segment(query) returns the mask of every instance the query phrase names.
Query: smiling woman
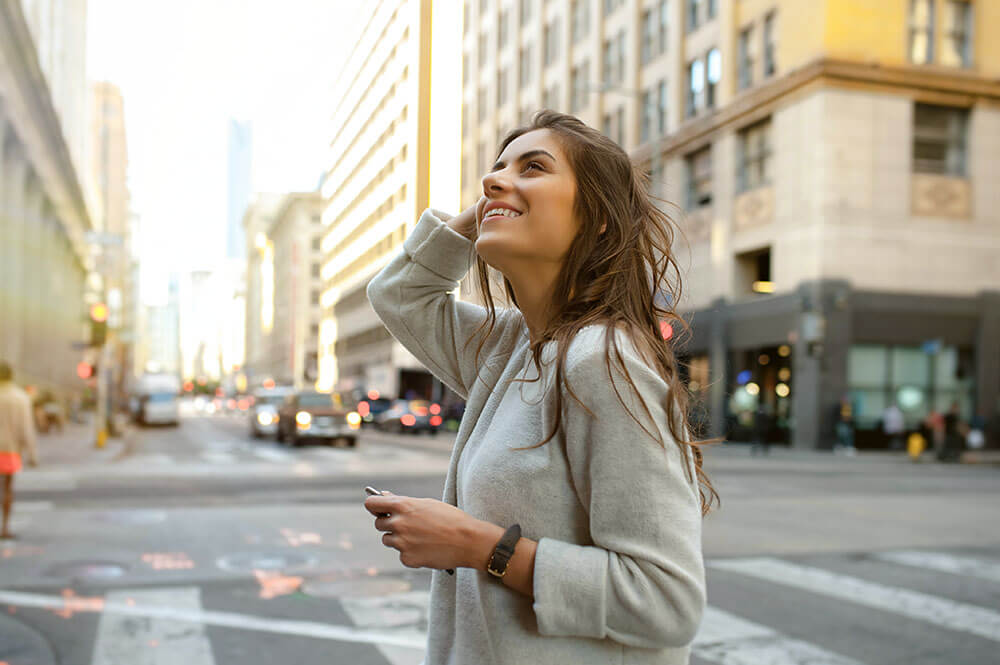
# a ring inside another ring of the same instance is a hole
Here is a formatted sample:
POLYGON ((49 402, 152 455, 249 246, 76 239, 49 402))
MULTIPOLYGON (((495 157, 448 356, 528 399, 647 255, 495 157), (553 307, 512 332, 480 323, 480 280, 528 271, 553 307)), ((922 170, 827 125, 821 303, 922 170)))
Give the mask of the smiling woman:
POLYGON ((398 549, 404 566, 457 569, 454 578, 435 574, 432 585, 427 663, 685 663, 704 608, 705 590, 700 538, 702 516, 716 496, 701 468, 701 457, 687 422, 686 390, 679 378, 674 350, 677 334, 665 341, 660 324, 686 325, 664 302, 678 303, 681 285, 666 278, 673 263, 671 222, 648 200, 646 179, 619 146, 572 116, 540 110, 529 125, 513 131, 503 141, 496 164, 483 179, 483 198, 455 218, 434 209, 425 211, 399 254, 368 284, 369 299, 388 329, 428 368, 468 401, 441 501, 399 496, 371 497, 365 502, 386 545, 398 549), (453 291, 474 258, 484 306, 455 300, 453 291), (488 285, 489 267, 501 272, 510 307, 496 308, 488 285))

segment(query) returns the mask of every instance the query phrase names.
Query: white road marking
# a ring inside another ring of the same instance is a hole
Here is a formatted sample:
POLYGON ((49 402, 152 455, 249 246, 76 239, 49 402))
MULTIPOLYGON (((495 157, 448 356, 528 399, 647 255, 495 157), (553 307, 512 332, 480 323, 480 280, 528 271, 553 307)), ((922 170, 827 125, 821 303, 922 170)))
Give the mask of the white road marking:
POLYGON ((969 576, 1000 583, 1000 562, 943 553, 904 550, 873 553, 873 557, 888 562, 936 571, 969 576))
MULTIPOLYGON (((129 615, 106 610, 101 617, 91 665, 215 665, 213 654, 203 623, 197 621, 141 615, 129 615)), ((127 607, 165 606, 195 614, 201 611, 200 590, 196 587, 180 587, 165 589, 126 589, 108 593, 105 597, 104 606, 122 604, 127 607)))
POLYGON ((708 565, 713 568, 731 571, 799 589, 832 597, 930 623, 936 626, 973 634, 995 641, 1000 641, 1000 613, 978 606, 957 602, 931 595, 872 582, 816 568, 798 565, 768 557, 708 561, 708 565))
POLYGON ((92 612, 178 621, 253 631, 293 635, 336 641, 398 646, 424 649, 426 644, 426 637, 422 636, 418 639, 411 635, 398 635, 393 632, 359 629, 354 627, 293 620, 283 620, 237 613, 139 604, 130 605, 126 601, 108 600, 95 606, 87 602, 77 602, 70 598, 40 594, 0 590, 0 604, 25 607, 92 612))
POLYGON ((14 513, 29 513, 49 511, 53 508, 53 503, 49 501, 18 501, 14 503, 14 513))
POLYGON ((231 464, 235 463, 237 459, 235 455, 227 452, 205 451, 200 454, 201 459, 213 464, 231 464))
POLYGON ((253 450, 253 454, 258 457, 269 461, 280 462, 286 462, 296 458, 292 453, 271 448, 260 447, 253 450))
POLYGON ((759 665, 763 663, 770 665, 863 665, 858 661, 826 650, 806 642, 789 637, 767 627, 746 620, 719 609, 708 606, 705 611, 701 627, 692 645, 692 653, 702 659, 727 665, 759 665))
POLYGON ((45 471, 27 470, 17 476, 15 482, 15 489, 19 491, 72 491, 77 489, 77 481, 72 473, 59 471, 45 471))
POLYGON ((406 636, 421 643, 419 647, 404 647, 396 645, 378 645, 378 649, 392 665, 420 665, 425 655, 427 635, 426 630, 429 606, 429 591, 411 591, 409 592, 376 596, 353 597, 345 596, 340 598, 340 603, 355 625, 362 629, 391 631, 392 635, 406 636))

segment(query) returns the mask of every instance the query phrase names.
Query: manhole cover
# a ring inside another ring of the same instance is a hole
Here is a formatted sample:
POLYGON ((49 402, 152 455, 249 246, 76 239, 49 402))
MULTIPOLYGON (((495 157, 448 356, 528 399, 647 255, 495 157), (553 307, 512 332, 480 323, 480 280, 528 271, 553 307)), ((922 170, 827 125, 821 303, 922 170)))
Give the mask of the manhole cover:
POLYGON ((397 579, 360 578, 325 581, 320 579, 307 582, 300 588, 303 593, 314 597, 331 598, 349 596, 363 596, 367 597, 388 595, 409 592, 412 587, 411 583, 405 580, 397 579))
POLYGON ((316 563, 314 558, 297 553, 249 552, 224 556, 217 560, 217 565, 220 569, 236 572, 251 572, 255 570, 272 571, 279 571, 312 566, 316 563))
POLYGON ((45 570, 44 575, 49 577, 66 578, 85 580, 102 580, 119 578, 129 570, 126 565, 108 561, 83 561, 71 561, 54 564, 45 570))
POLYGON ((159 523, 166 521, 167 515, 165 511, 155 510, 122 510, 118 511, 111 511, 98 514, 95 519, 102 522, 129 525, 143 525, 159 523))

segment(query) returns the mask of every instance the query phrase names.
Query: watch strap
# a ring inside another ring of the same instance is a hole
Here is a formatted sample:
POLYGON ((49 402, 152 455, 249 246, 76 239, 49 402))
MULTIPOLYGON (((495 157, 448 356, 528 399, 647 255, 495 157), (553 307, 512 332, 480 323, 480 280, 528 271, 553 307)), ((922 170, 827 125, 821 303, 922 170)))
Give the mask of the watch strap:
POLYGON ((515 551, 515 547, 521 536, 521 529, 519 524, 514 524, 508 528, 496 546, 490 559, 487 566, 487 572, 497 578, 501 578, 505 575, 509 562, 515 551))

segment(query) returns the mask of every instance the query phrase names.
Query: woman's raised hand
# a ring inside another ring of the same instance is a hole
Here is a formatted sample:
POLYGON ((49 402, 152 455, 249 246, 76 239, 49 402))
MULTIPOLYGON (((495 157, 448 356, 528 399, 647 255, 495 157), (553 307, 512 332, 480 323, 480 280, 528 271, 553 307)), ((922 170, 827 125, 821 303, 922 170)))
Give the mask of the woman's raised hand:
POLYGON ((482 196, 473 206, 471 206, 446 222, 451 228, 474 243, 477 240, 479 223, 482 218, 482 211, 487 201, 486 197, 482 196))

